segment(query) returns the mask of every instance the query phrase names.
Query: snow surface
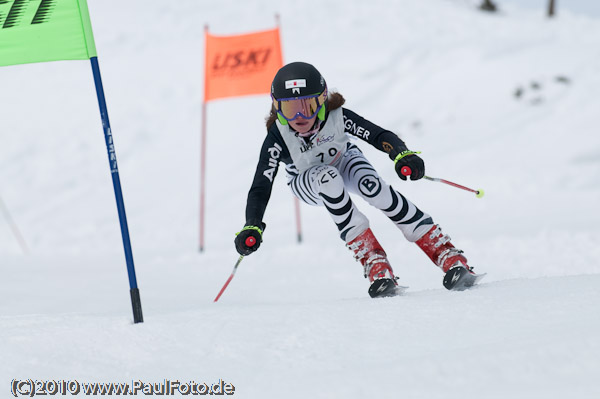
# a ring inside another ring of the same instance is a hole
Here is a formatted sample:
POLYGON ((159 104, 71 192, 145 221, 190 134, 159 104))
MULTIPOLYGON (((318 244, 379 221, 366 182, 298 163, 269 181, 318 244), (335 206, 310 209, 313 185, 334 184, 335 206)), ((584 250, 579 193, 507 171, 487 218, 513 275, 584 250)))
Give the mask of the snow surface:
POLYGON ((561 8, 557 18, 548 21, 539 11, 506 4, 498 15, 478 12, 475 0, 321 1, 271 0, 202 2, 195 1, 89 0, 119 165, 145 322, 133 325, 125 263, 111 180, 89 63, 59 62, 0 68, 0 195, 30 248, 26 255, 3 217, 0 222, 0 396, 8 397, 12 379, 77 380, 81 382, 179 381, 231 382, 238 398, 600 398, 600 234, 598 230, 600 194, 600 19, 561 8), (238 259, 232 240, 244 223, 245 202, 264 133, 263 119, 270 105, 268 95, 216 101, 208 105, 207 214, 206 252, 198 254, 198 195, 204 23, 216 34, 233 34, 273 27, 275 13, 280 13, 285 61, 313 62, 354 111, 396 132, 426 160, 427 174, 485 190, 485 198, 430 181, 401 182, 386 155, 358 143, 384 178, 431 215, 466 253, 476 270, 489 273, 481 286, 466 292, 448 292, 441 286, 442 273, 381 214, 358 200, 408 292, 403 297, 370 300, 365 279, 323 209, 302 206, 303 244, 297 245, 293 203, 281 171, 264 220, 268 225, 260 251, 243 260, 231 284, 217 305, 212 302, 238 259))

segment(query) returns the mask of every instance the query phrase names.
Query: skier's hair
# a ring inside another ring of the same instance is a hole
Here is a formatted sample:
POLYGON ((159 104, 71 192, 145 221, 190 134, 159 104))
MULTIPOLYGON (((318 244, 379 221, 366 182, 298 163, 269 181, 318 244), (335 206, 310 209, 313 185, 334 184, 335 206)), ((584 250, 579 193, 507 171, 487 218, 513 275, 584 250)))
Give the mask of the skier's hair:
MULTIPOLYGON (((334 92, 330 92, 326 104, 327 111, 331 111, 341 107, 345 102, 344 97, 340 93, 334 92)), ((277 118, 277 112, 274 106, 272 105, 270 112, 266 119, 266 126, 268 130, 271 127, 277 118)))

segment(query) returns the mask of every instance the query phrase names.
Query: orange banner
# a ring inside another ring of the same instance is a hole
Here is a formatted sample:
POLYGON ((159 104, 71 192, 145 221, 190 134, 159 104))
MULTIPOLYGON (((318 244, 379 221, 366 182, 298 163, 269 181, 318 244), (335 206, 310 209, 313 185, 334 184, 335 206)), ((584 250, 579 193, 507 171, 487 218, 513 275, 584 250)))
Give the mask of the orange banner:
POLYGON ((229 97, 270 93, 270 87, 272 80, 276 73, 283 65, 283 60, 280 41, 279 28, 249 34, 230 36, 214 36, 206 32, 205 37, 206 48, 205 61, 205 91, 204 95, 205 101, 229 97))

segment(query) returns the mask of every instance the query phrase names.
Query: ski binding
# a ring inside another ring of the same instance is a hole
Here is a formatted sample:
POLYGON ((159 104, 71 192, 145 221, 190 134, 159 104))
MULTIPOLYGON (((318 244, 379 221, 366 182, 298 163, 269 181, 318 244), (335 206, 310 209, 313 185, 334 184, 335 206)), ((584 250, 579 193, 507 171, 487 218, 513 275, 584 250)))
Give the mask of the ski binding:
POLYGON ((379 298, 396 296, 400 295, 409 288, 406 286, 398 286, 396 279, 386 278, 382 278, 374 281, 370 286, 368 291, 369 295, 373 298, 379 298))
POLYGON ((477 274, 461 265, 462 266, 455 266, 448 270, 445 275, 443 279, 443 284, 446 289, 454 291, 462 291, 468 289, 478 283, 487 273, 477 274))

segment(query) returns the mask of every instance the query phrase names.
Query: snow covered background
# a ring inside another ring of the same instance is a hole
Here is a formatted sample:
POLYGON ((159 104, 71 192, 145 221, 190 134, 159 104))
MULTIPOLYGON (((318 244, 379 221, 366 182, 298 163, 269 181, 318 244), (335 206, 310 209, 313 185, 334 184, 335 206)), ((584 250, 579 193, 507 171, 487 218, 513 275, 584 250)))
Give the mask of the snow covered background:
POLYGON ((600 13, 592 0, 588 12, 559 0, 557 19, 546 20, 543 1, 497 1, 502 11, 492 15, 476 11, 476 0, 320 1, 269 0, 201 2, 197 1, 88 0, 115 141, 145 322, 133 325, 128 282, 111 179, 89 63, 82 61, 24 65, 0 68, 0 195, 29 246, 26 254, 5 219, 0 217, 0 396, 8 397, 13 378, 115 382, 176 380, 212 383, 222 379, 236 386, 234 398, 600 398, 600 211, 600 13), (199 133, 203 85, 203 26, 208 22, 211 33, 227 35, 274 27, 274 13, 280 13, 285 62, 301 60, 316 64, 332 88, 344 94, 349 108, 400 135, 411 149, 422 151, 428 174, 486 190, 484 199, 435 182, 400 182, 387 156, 359 143, 381 175, 442 225, 479 271, 489 273, 479 288, 457 294, 443 289, 441 272, 380 213, 358 200, 403 284, 411 287, 403 297, 373 300, 367 294, 368 284, 323 209, 302 206, 303 244, 297 245, 293 203, 281 169, 265 219, 268 226, 259 252, 243 260, 231 284, 217 305, 212 302, 237 260, 232 238, 244 223, 245 201, 264 134, 263 119, 271 105, 268 95, 216 101, 208 105, 208 128, 206 252, 198 254, 199 133))

